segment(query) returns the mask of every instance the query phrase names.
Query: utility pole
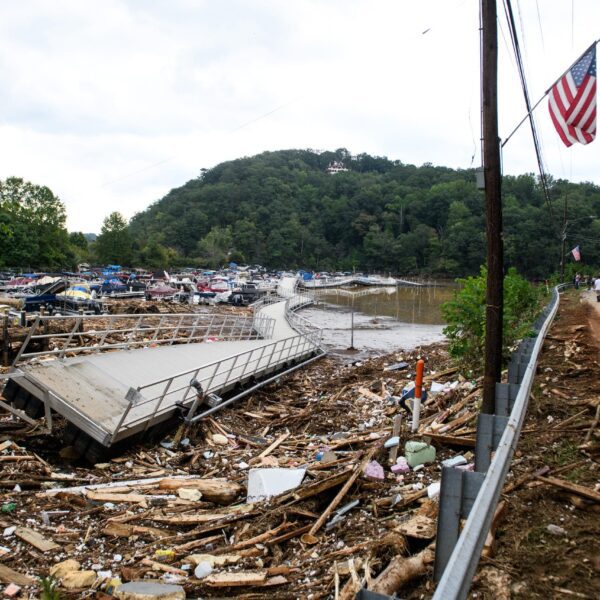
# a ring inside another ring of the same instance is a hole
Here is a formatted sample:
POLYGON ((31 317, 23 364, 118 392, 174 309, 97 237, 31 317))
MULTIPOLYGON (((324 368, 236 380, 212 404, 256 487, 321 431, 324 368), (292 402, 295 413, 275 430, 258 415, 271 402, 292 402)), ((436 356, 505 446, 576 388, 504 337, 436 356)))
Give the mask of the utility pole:
POLYGON ((495 408, 495 387, 501 376, 503 315, 503 260, 500 149, 498 130, 497 63, 498 57, 496 0, 481 0, 482 28, 482 109, 483 153, 486 207, 487 261, 485 363, 481 412, 486 413, 493 413, 495 408))
POLYGON ((564 281, 565 256, 566 244, 567 218, 567 197, 565 194, 564 203, 563 221, 562 236, 561 258, 560 267, 560 280, 562 284, 564 281))

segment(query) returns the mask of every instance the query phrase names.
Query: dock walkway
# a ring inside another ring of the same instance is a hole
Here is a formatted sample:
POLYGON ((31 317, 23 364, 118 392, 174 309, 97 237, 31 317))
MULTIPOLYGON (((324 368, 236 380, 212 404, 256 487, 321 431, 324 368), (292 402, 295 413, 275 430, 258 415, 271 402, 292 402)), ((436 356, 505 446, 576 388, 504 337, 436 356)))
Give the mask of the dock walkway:
POLYGON ((178 409, 191 407, 197 397, 197 390, 200 385, 203 394, 211 393, 220 396, 249 382, 253 383, 269 374, 284 370, 295 364, 324 353, 320 345, 320 332, 292 311, 294 307, 304 304, 308 301, 292 295, 289 299, 258 307, 254 319, 261 322, 259 329, 268 332, 265 336, 252 335, 249 339, 151 346, 48 359, 19 364, 14 381, 105 447, 170 418, 178 409), (264 327, 265 322, 270 322, 270 327, 264 327))

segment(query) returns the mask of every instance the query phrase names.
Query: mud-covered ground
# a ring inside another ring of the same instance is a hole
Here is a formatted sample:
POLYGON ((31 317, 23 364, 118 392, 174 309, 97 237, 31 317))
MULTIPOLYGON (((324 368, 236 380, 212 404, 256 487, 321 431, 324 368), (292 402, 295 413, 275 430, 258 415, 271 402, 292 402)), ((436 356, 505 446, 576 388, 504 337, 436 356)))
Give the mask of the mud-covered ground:
POLYGON ((530 401, 528 413, 505 491, 506 513, 497 530, 495 558, 481 561, 474 592, 478 598, 566 599, 570 598, 595 599, 600 597, 600 503, 588 500, 583 496, 538 480, 532 475, 549 466, 548 476, 582 486, 588 490, 600 492, 598 461, 599 456, 598 427, 590 432, 600 401, 600 304, 592 293, 572 290, 561 297, 560 309, 544 344, 530 401), (532 476, 511 492, 509 486, 528 476, 532 476))

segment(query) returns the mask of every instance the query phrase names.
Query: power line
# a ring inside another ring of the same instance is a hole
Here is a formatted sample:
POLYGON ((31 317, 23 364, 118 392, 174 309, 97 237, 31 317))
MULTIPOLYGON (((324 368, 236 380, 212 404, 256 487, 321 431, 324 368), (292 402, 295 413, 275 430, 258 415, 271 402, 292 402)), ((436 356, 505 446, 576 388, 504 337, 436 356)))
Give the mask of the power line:
POLYGON ((547 182, 547 177, 543 162, 541 147, 538 134, 537 129, 533 115, 521 52, 511 3, 511 0, 504 0, 504 8, 507 19, 520 79, 529 119, 540 177, 540 180, 544 194, 544 198, 549 211, 550 216, 554 221, 553 208, 549 193, 547 182))

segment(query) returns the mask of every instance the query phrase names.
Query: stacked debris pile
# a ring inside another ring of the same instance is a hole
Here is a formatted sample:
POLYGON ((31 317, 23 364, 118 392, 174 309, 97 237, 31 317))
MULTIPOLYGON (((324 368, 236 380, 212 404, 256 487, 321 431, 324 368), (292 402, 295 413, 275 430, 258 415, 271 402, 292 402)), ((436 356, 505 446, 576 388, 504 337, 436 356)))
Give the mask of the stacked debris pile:
POLYGON ((106 463, 87 467, 55 439, 53 450, 47 438, 31 436, 16 442, 0 427, 1 500, 0 581, 20 588, 22 596, 39 593, 41 584, 60 587, 66 597, 126 597, 124 582, 156 582, 177 587, 177 597, 316 598, 352 598, 361 585, 387 594, 404 586, 403 597, 410 597, 412 583, 430 570, 435 534, 441 462, 449 460, 463 468, 472 468, 473 431, 479 397, 478 383, 459 378, 443 347, 433 346, 418 352, 371 359, 345 366, 328 359, 264 389, 243 402, 153 446, 138 447, 106 463), (421 427, 411 433, 410 392, 417 358, 424 357, 427 365, 421 427))

